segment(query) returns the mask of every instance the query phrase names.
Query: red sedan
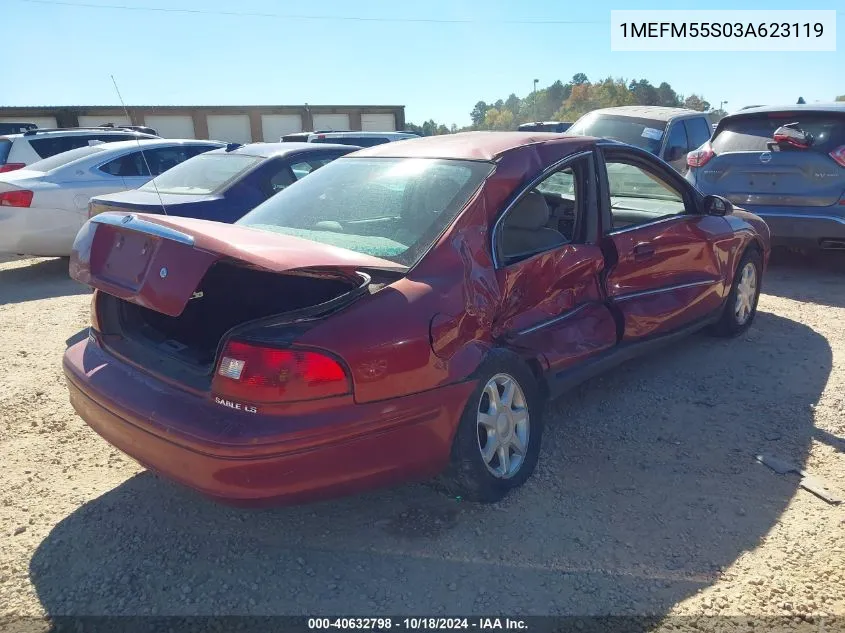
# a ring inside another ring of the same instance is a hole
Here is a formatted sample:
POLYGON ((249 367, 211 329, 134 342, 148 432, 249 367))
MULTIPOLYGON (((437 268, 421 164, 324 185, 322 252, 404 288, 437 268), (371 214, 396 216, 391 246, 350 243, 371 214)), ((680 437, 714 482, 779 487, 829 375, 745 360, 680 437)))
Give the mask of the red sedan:
POLYGON ((105 214, 92 218, 77 236, 70 267, 72 277, 95 288, 90 336, 67 350, 64 362, 72 404, 81 417, 108 441, 148 467, 212 497, 242 503, 301 501, 441 475, 456 495, 493 502, 531 476, 541 448, 543 401, 619 362, 703 328, 728 337, 746 330, 753 320, 770 246, 766 223, 717 196, 703 196, 668 165, 638 148, 604 140, 539 133, 479 133, 423 138, 373 147, 337 160, 271 198, 234 225, 148 214, 105 214))

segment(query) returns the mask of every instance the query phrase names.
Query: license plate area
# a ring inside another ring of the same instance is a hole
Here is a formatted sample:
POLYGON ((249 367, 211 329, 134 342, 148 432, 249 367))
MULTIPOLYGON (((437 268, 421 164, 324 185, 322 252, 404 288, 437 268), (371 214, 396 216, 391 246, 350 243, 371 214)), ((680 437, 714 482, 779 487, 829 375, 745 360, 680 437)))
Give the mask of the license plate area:
POLYGON ((161 240, 156 237, 132 231, 121 232, 110 230, 105 237, 111 241, 111 246, 100 271, 96 271, 101 278, 113 284, 118 285, 132 291, 137 291, 144 282, 161 240))

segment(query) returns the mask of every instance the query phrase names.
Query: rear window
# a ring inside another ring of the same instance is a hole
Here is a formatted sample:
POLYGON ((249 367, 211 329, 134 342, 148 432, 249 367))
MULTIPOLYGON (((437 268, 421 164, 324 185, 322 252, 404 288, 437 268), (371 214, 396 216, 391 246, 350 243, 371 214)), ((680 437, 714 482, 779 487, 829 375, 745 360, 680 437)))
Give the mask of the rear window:
POLYGON ((648 119, 594 113, 586 115, 580 119, 567 130, 567 135, 589 136, 612 139, 638 147, 657 155, 660 149, 667 122, 648 119))
POLYGON ((286 188, 253 210, 236 223, 303 238, 390 260, 404 266, 412 266, 455 218, 471 196, 493 169, 493 164, 477 161, 398 158, 342 158, 332 162, 286 188))
POLYGON ((9 154, 11 149, 12 143, 9 139, 0 138, 0 164, 4 164, 7 162, 9 154))
POLYGON ((261 157, 239 154, 200 154, 173 167, 143 186, 138 190, 172 194, 190 194, 199 195, 210 194, 223 188, 261 161, 261 157))
POLYGON ((785 112, 745 116, 723 120, 721 129, 710 143, 716 153, 743 151, 766 151, 770 149, 769 143, 773 141, 773 135, 776 129, 784 125, 796 123, 797 127, 811 134, 815 140, 811 150, 827 153, 840 146, 845 144, 845 115, 828 114, 790 113, 785 112))
POLYGON ((103 145, 83 147, 64 152, 37 162, 33 163, 26 168, 30 170, 45 172, 53 170, 63 166, 73 161, 89 156, 105 149, 103 145))
POLYGON ((145 138, 129 134, 94 133, 82 135, 50 136, 39 137, 37 136, 29 137, 29 143, 41 158, 47 158, 74 149, 88 146, 92 141, 105 143, 145 138))

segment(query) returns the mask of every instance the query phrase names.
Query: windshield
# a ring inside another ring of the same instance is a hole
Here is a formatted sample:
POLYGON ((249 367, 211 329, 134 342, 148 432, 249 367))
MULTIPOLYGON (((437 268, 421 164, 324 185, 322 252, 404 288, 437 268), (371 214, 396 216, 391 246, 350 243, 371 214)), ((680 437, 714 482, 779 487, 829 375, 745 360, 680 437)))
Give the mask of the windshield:
POLYGON ((102 151, 108 147, 102 144, 100 145, 86 146, 60 153, 45 159, 33 163, 27 167, 28 170, 46 172, 56 169, 77 160, 102 151))
POLYGON ((139 191, 147 191, 172 194, 192 194, 199 195, 212 193, 222 189, 264 159, 260 157, 241 154, 222 153, 218 154, 200 154, 173 167, 139 188, 139 191))
POLYGON ((491 163, 478 161, 396 158, 341 158, 323 167, 264 202, 236 223, 294 236, 382 258, 411 267, 449 225, 494 167, 491 163))
POLYGON ((659 154, 666 123, 661 121, 595 113, 584 116, 567 130, 567 135, 588 136, 612 139, 641 148, 655 155, 659 154))

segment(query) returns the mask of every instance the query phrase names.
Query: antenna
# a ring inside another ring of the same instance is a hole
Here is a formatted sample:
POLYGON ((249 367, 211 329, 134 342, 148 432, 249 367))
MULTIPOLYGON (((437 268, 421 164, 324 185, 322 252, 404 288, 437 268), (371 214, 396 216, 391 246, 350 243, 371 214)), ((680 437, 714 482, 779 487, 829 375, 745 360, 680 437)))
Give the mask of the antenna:
MULTIPOLYGON (((149 175, 153 178, 151 180, 164 215, 168 215, 162 198, 155 182, 155 177, 152 173, 143 148, 140 144, 140 140, 136 136, 136 142, 149 175)), ((124 102, 114 76, 110 75, 119 100, 126 116, 129 120, 131 125, 133 123, 132 119, 124 102)))

